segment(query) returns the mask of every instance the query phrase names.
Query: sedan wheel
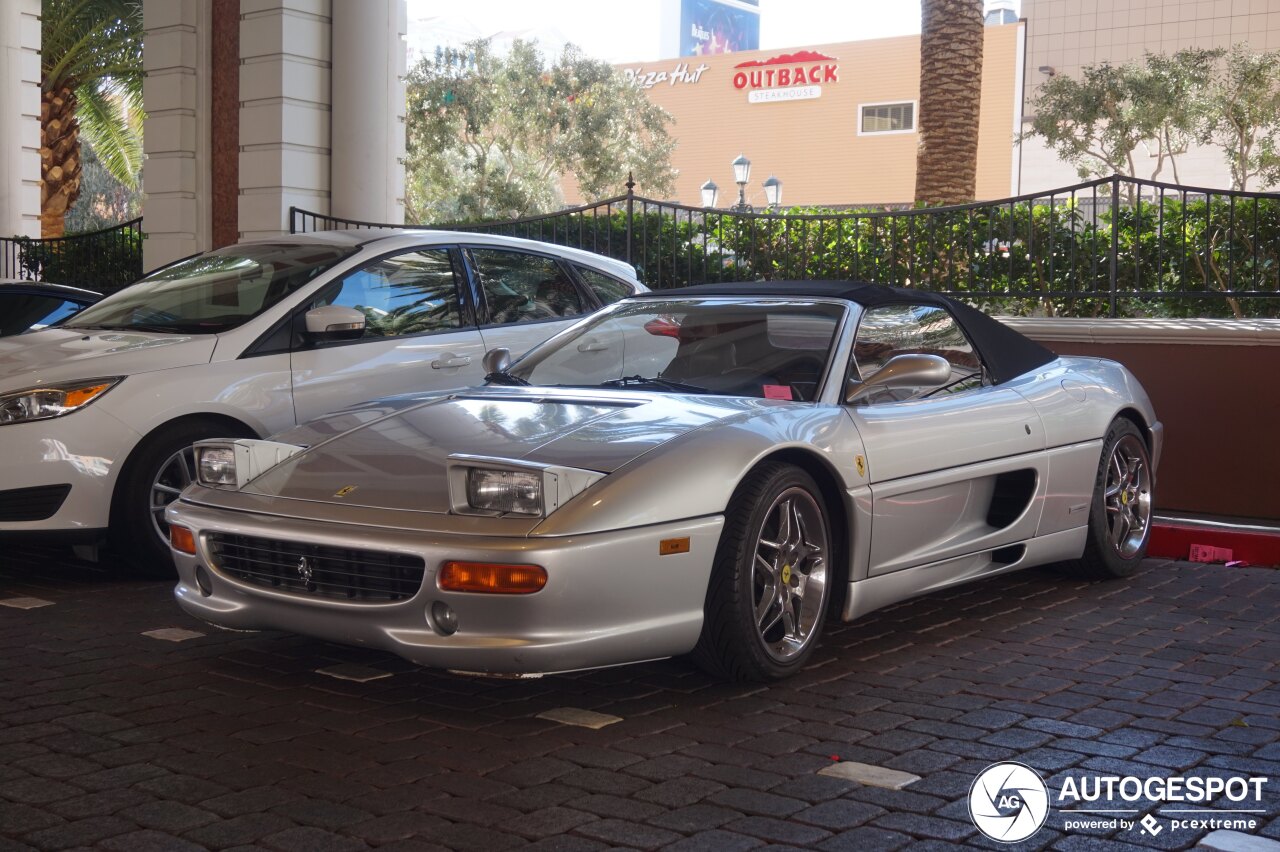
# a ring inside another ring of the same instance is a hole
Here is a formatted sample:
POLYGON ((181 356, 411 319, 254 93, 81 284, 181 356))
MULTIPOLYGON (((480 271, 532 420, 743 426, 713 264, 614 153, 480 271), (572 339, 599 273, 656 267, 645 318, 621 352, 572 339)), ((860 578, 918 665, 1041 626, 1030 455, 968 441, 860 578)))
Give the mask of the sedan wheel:
POLYGON ((1090 512, 1085 550, 1080 559, 1065 565, 1074 575, 1090 579, 1125 577, 1133 573, 1145 556, 1150 536, 1153 499, 1153 472, 1146 443, 1138 428, 1129 419, 1117 418, 1111 425, 1104 439, 1090 512))
POLYGON ((194 419, 169 425, 147 437, 134 451, 122 472, 112 504, 110 538, 117 562, 124 571, 142 576, 167 578, 176 575, 169 543, 168 525, 164 517, 165 508, 194 480, 194 457, 192 445, 197 441, 219 437, 244 437, 251 434, 242 427, 230 426, 222 421, 194 419))
POLYGON ((169 526, 164 518, 165 509, 195 478, 194 454, 192 446, 187 446, 172 454, 160 467, 151 486, 150 495, 150 510, 153 530, 161 543, 167 547, 169 540, 169 526))
POLYGON ((775 680, 788 676, 803 666, 816 646, 824 622, 833 582, 831 561, 831 527, 819 488, 808 473, 792 465, 769 461, 750 472, 730 501, 707 592, 703 629, 693 653, 695 662, 712 674, 730 680, 775 680))

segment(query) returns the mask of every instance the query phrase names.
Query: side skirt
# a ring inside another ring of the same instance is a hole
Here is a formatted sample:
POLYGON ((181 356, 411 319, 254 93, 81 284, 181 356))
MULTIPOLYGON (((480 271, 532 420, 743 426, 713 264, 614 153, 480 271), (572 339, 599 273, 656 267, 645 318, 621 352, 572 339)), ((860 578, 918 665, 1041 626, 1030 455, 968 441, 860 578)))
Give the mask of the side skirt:
POLYGON ((849 621, 889 605, 912 597, 993 576, 1039 565, 1079 558, 1085 547, 1088 527, 1082 526, 1030 539, 1024 542, 866 578, 849 584, 841 619, 849 621))

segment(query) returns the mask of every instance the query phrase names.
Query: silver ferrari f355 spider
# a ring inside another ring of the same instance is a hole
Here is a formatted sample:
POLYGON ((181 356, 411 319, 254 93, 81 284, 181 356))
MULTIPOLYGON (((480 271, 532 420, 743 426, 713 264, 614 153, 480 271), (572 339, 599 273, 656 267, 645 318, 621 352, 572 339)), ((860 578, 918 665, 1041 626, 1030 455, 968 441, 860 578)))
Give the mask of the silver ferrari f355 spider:
POLYGON ((167 509, 183 610, 232 629, 275 629, 391 651, 423 665, 484 673, 554 673, 687 654, 714 675, 734 679, 776 680, 800 669, 814 650, 828 614, 847 620, 911 596, 1043 563, 1064 562, 1080 576, 1109 577, 1131 573, 1146 553, 1162 428, 1142 387, 1122 365, 1098 358, 1060 357, 962 302, 924 292, 845 282, 753 282, 670 290, 629 298, 581 321, 509 366, 504 350, 489 352, 485 387, 383 398, 323 417, 269 440, 206 441, 196 445, 198 481, 167 509))

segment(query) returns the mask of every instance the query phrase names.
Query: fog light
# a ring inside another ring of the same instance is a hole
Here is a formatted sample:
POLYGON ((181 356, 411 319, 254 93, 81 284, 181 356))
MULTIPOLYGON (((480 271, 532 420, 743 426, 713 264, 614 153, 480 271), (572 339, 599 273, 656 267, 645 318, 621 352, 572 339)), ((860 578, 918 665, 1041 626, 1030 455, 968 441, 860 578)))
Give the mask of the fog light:
POLYGON ((195 572, 195 579, 200 591, 203 596, 208 597, 212 595, 212 587, 211 578, 203 565, 197 565, 195 572))
POLYGON ((431 618, 438 631, 446 636, 454 634, 458 628, 458 621, 456 613, 444 601, 437 601, 432 604, 431 611, 431 618))

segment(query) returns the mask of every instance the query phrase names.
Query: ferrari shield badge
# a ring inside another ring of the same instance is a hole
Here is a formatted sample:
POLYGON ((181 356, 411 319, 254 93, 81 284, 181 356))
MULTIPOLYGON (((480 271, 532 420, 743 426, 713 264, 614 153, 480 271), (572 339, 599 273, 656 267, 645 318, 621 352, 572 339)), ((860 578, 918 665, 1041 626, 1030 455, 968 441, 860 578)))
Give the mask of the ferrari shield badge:
POLYGON ((861 455, 857 455, 855 458, 855 463, 858 474, 861 477, 865 477, 866 473, 865 458, 861 455))
POLYGON ((334 497, 341 498, 346 496, 355 490, 359 486, 352 485, 348 485, 339 489, 334 495, 334 497))

